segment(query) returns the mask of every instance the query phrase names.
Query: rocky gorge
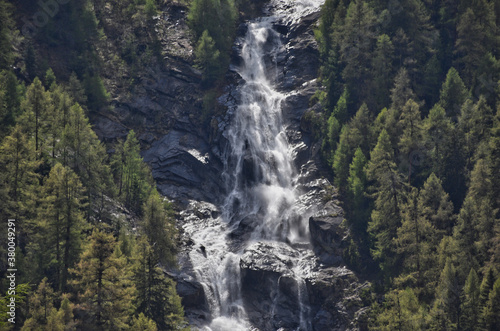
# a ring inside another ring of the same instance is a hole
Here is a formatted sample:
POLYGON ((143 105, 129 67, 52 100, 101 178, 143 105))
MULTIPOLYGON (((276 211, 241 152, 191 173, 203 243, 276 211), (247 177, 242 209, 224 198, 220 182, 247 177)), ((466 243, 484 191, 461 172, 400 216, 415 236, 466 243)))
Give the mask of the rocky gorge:
POLYGON ((209 120, 200 121, 201 103, 200 73, 192 67, 192 50, 185 32, 185 10, 181 7, 170 7, 166 15, 158 17, 157 30, 165 31, 163 45, 176 51, 166 52, 169 65, 165 70, 151 70, 140 77, 140 82, 131 97, 114 99, 111 115, 94 114, 92 121, 97 132, 104 141, 123 137, 131 127, 137 130, 144 149, 143 158, 151 167, 160 192, 179 205, 178 225, 181 235, 181 247, 178 255, 179 269, 168 273, 176 279, 187 317, 194 328, 205 330, 346 330, 364 329, 365 308, 360 293, 370 284, 360 282, 355 274, 346 267, 342 257, 349 238, 349 229, 343 224, 344 214, 319 155, 320 144, 314 139, 309 118, 319 111, 320 104, 310 104, 311 97, 321 87, 316 78, 319 67, 318 51, 313 29, 319 17, 320 0, 282 1, 271 0, 263 9, 262 18, 254 18, 240 25, 227 78, 228 84, 217 99, 219 111, 209 120), (256 114, 248 119, 244 111, 256 114))

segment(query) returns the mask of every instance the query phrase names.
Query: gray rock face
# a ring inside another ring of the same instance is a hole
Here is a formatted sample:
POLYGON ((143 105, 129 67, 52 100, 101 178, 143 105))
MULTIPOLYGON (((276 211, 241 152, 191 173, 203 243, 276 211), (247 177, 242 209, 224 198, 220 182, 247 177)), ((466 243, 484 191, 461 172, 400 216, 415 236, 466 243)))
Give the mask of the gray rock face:
MULTIPOLYGON (((275 29, 279 34, 283 45, 277 54, 267 59, 268 69, 275 72, 279 90, 288 95, 282 104, 283 117, 287 125, 286 131, 298 176, 296 189, 301 192, 298 204, 310 226, 296 230, 302 235, 310 233, 311 243, 278 243, 258 242, 246 247, 239 261, 243 303, 251 324, 262 330, 295 330, 307 323, 306 328, 323 331, 357 329, 356 321, 362 319, 363 311, 359 293, 362 288, 353 273, 343 267, 342 255, 343 241, 348 232, 342 225, 343 211, 332 198, 331 187, 319 156, 320 145, 313 140, 311 129, 304 120, 304 113, 320 111, 320 105, 309 106, 309 100, 319 87, 316 79, 319 67, 318 52, 312 29, 319 14, 314 13, 296 22, 276 22, 275 29)), ((210 125, 200 120, 203 91, 199 88, 200 73, 192 67, 192 52, 182 9, 172 7, 157 27, 168 59, 166 67, 157 67, 141 73, 135 79, 137 83, 129 94, 125 88, 112 90, 114 108, 109 113, 92 115, 93 126, 101 139, 109 142, 124 138, 130 129, 134 129, 142 144, 144 159, 150 166, 161 193, 177 201, 183 210, 179 217, 179 227, 206 228, 216 223, 222 228, 232 224, 220 224, 220 204, 227 193, 224 174, 223 155, 228 152, 228 142, 224 135, 239 102, 238 81, 242 79, 233 70, 228 76, 230 83, 218 99, 221 106, 228 109, 227 114, 218 114, 209 120, 210 125)), ((210 292, 196 278, 198 265, 207 261, 206 247, 198 246, 187 231, 181 234, 181 247, 178 256, 180 269, 170 275, 177 280, 177 289, 182 298, 187 316, 195 326, 210 321, 210 292)), ((259 214, 242 220, 230 233, 234 252, 244 248, 259 214)), ((244 182, 250 185, 258 180, 251 156, 243 161, 244 182)), ((238 41, 232 55, 232 69, 240 64, 238 41)), ((247 27, 241 24, 238 34, 243 36, 247 27)), ((279 6, 281 1, 272 1, 279 6)))
POLYGON ((309 226, 312 242, 316 249, 316 252, 321 256, 323 261, 332 264, 338 264, 342 263, 342 245, 344 237, 347 235, 347 230, 342 224, 344 217, 342 209, 331 201, 329 201, 322 210, 309 218, 309 226))
POLYGON ((143 153, 144 161, 150 164, 152 172, 160 190, 163 194, 179 201, 186 201, 188 199, 215 201, 222 195, 223 189, 223 183, 221 183, 219 174, 222 166, 219 160, 213 156, 207 142, 200 137, 186 131, 172 130, 160 139, 154 142, 151 147, 143 153))

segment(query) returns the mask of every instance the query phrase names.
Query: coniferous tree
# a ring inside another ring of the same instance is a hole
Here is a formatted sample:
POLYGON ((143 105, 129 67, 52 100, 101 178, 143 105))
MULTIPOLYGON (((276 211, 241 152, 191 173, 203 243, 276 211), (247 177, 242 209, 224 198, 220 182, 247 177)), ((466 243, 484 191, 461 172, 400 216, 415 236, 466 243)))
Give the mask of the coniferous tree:
POLYGON ((424 135, 424 143, 427 150, 428 151, 426 155, 429 159, 429 169, 441 178, 449 178, 450 181, 454 179, 451 175, 449 170, 453 167, 457 167, 457 164, 450 164, 452 154, 452 142, 455 126, 446 115, 444 108, 439 105, 435 105, 430 111, 423 123, 424 135))
POLYGON ((176 234, 175 226, 172 221, 171 209, 162 199, 156 189, 153 189, 143 207, 144 219, 144 230, 149 241, 160 258, 161 262, 165 264, 172 264, 174 259, 174 253, 175 249, 174 244, 174 238, 176 234))
POLYGON ((85 319, 80 321, 82 327, 87 329, 114 330, 126 328, 132 308, 132 301, 135 296, 136 290, 131 278, 131 272, 122 253, 121 253, 113 236, 102 231, 95 229, 89 239, 88 244, 75 268, 71 270, 75 278, 72 283, 78 292, 78 300, 85 313, 85 319))
POLYGON ((472 331, 477 329, 478 324, 479 320, 480 307, 479 303, 480 287, 478 275, 474 269, 471 269, 464 286, 464 296, 462 301, 461 314, 461 321, 460 323, 462 330, 472 331))
POLYGON ((384 307, 385 309, 381 314, 377 315, 375 325, 372 329, 384 331, 401 330, 421 330, 426 329, 427 323, 424 310, 420 305, 417 297, 411 288, 408 288, 404 290, 395 290, 388 293, 385 297, 384 307))
POLYGON ((44 151, 45 146, 44 135, 47 131, 46 129, 48 117, 53 111, 53 106, 51 102, 50 94, 46 92, 41 82, 38 78, 35 78, 32 84, 28 87, 25 100, 24 99, 21 105, 24 112, 20 119, 21 126, 29 136, 34 135, 35 147, 39 159, 44 151))
POLYGON ((411 176, 415 166, 414 153, 423 153, 422 150, 423 133, 421 115, 419 107, 417 103, 410 99, 405 105, 401 114, 399 125, 401 129, 401 136, 398 144, 399 150, 403 158, 403 165, 408 165, 408 180, 411 184, 411 176))
POLYGON ((340 48, 341 60, 346 64, 342 72, 342 77, 346 83, 355 100, 359 99, 364 100, 370 94, 368 93, 370 66, 370 60, 376 40, 376 34, 375 30, 376 22, 376 18, 373 10, 368 3, 360 0, 355 0, 349 4, 342 31, 340 43, 340 48))
POLYGON ((332 166, 334 174, 334 183, 337 188, 342 191, 346 190, 347 187, 348 169, 350 161, 349 155, 350 153, 348 144, 349 126, 345 125, 342 129, 339 142, 335 151, 333 158, 332 166))
POLYGON ((142 313, 140 313, 137 318, 135 317, 133 318, 131 328, 132 330, 143 331, 157 331, 157 328, 156 323, 152 320, 148 318, 142 313))
POLYGON ((494 15, 494 10, 492 4, 485 0, 477 0, 472 8, 468 8, 460 17, 457 27, 458 36, 455 47, 455 52, 458 58, 457 62, 460 66, 460 72, 463 72, 464 79, 467 84, 471 86, 475 77, 475 72, 481 62, 488 51, 492 51, 498 44, 495 38, 497 28, 494 15))
POLYGON ((435 228, 437 240, 440 241, 443 235, 451 235, 454 224, 453 206, 449 198, 449 196, 443 189, 441 181, 433 172, 426 181, 420 192, 419 201, 421 215, 427 219, 435 228))
POLYGON ((373 86, 374 100, 376 108, 388 107, 390 104, 389 92, 393 81, 393 74, 394 68, 393 63, 394 59, 394 47, 389 36, 385 34, 378 37, 374 58, 372 59, 373 77, 373 86))
POLYGON ((196 61, 198 68, 202 70, 204 83, 208 85, 214 83, 216 79, 220 76, 223 69, 221 62, 221 55, 219 50, 217 49, 214 41, 206 29, 202 34, 195 49, 196 61))
POLYGON ((134 267, 134 280, 137 290, 137 296, 135 300, 136 310, 137 311, 154 321, 157 326, 162 330, 179 329, 185 326, 184 313, 179 297, 176 292, 174 282, 166 277, 159 265, 159 255, 145 239, 141 239, 138 244, 138 252, 137 261, 134 267))
POLYGON ((489 297, 483 310, 482 319, 485 330, 491 330, 491 331, 500 329, 500 278, 495 282, 491 291, 489 294, 489 297))
POLYGON ((435 303, 431 311, 432 321, 432 328, 442 330, 460 330, 459 324, 460 310, 460 289, 458 284, 456 270, 449 260, 448 260, 441 274, 437 290, 435 303))
POLYGON ((44 278, 39 285, 36 291, 29 299, 29 312, 31 317, 26 321, 23 327, 23 330, 30 330, 36 328, 46 330, 50 330, 46 327, 50 315, 54 306, 55 296, 54 292, 47 280, 47 278, 44 278))
POLYGON ((468 93, 466 87, 455 68, 452 67, 448 72, 445 81, 442 86, 440 94, 440 100, 439 102, 440 106, 444 108, 447 114, 452 118, 458 117, 460 113, 461 108, 468 96, 468 93))
POLYGON ((83 237, 82 232, 86 226, 83 216, 83 207, 84 189, 78 177, 72 170, 57 163, 53 168, 43 188, 44 196, 39 217, 42 223, 35 222, 36 235, 32 248, 32 254, 49 254, 50 263, 44 263, 45 259, 41 259, 40 269, 50 268, 53 262, 55 271, 52 276, 57 289, 65 291, 68 280, 68 269, 72 267, 78 258, 83 237))
POLYGON ((12 10, 12 6, 8 1, 2 0, 0 2, 0 70, 8 68, 8 66, 13 62, 12 41, 13 29, 15 25, 13 20, 11 16, 12 10))
POLYGON ((358 235, 363 235, 366 231, 368 217, 367 210, 367 201, 365 194, 367 186, 367 182, 365 168, 367 160, 362 151, 361 148, 357 147, 353 160, 349 168, 349 176, 347 180, 348 184, 348 206, 349 220, 358 235))
POLYGON ((414 188, 410 194, 407 202, 402 209, 402 224, 397 230, 397 237, 396 239, 397 251, 402 257, 404 268, 404 272, 402 277, 400 277, 399 282, 407 283, 412 287, 417 289, 422 288, 425 283, 428 287, 434 281, 429 276, 428 270, 432 269, 433 259, 433 253, 434 234, 435 230, 427 218, 423 217, 420 203, 418 189, 414 188))
POLYGON ((381 261, 381 267, 387 274, 395 273, 396 262, 395 249, 393 240, 396 236, 396 231, 401 223, 401 208, 404 202, 404 185, 395 165, 393 150, 390 143, 389 136, 384 129, 379 136, 377 144, 371 153, 370 161, 367 166, 367 178, 374 183, 371 188, 373 198, 375 199, 374 206, 368 226, 369 233, 373 236, 375 243, 375 248, 373 252, 375 258, 381 261))

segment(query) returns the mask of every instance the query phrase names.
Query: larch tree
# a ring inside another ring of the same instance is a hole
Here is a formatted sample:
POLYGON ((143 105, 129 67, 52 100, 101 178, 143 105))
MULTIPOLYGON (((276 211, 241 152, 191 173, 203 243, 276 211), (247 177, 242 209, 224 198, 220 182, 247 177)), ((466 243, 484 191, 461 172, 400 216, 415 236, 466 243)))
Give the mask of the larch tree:
POLYGON ((83 327, 88 329, 113 330, 126 329, 128 321, 132 311, 132 302, 136 294, 136 290, 132 280, 132 274, 126 263, 126 259, 120 251, 116 241, 113 236, 95 228, 79 262, 71 271, 75 278, 72 283, 78 292, 78 299, 87 317, 81 321, 83 327))
POLYGON ((384 129, 379 136, 377 144, 371 153, 370 161, 367 166, 367 177, 372 183, 371 189, 374 200, 374 209, 371 215, 371 219, 368 225, 368 231, 374 239, 375 247, 373 254, 375 258, 381 262, 381 267, 386 273, 391 274, 396 272, 396 260, 394 239, 397 234, 397 229, 401 223, 401 209, 405 199, 405 186, 394 162, 394 155, 388 134, 384 129))
POLYGON ((480 292, 480 285, 478 276, 475 270, 471 269, 464 286, 463 292, 463 296, 461 310, 461 320, 460 324, 463 331, 472 331, 476 330, 479 322, 480 304, 479 300, 480 292))

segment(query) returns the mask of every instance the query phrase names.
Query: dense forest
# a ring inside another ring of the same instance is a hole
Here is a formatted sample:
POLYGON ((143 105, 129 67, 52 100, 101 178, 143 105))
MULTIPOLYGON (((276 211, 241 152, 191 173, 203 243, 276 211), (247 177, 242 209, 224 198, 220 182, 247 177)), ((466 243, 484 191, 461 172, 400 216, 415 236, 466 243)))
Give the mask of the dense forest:
POLYGON ((322 62, 320 78, 325 88, 315 95, 325 111, 309 116, 322 145, 324 159, 332 168, 335 186, 341 191, 353 240, 345 253, 345 259, 353 267, 373 280, 370 328, 376 330, 498 330, 500 326, 500 222, 499 218, 500 198, 500 61, 500 2, 495 0, 455 1, 407 0, 395 1, 327 0, 322 10, 320 23, 316 31, 322 62))
MULTIPOLYGON (((2 248, 0 284, 0 330, 164 330, 183 329, 187 327, 180 297, 176 294, 175 283, 163 270, 175 266, 175 244, 176 231, 172 206, 157 191, 149 168, 142 160, 139 141, 132 130, 124 140, 105 147, 93 130, 88 118, 89 112, 105 110, 109 105, 109 96, 99 75, 102 64, 94 46, 104 39, 104 32, 97 19, 103 2, 75 1, 56 8, 48 6, 59 14, 40 27, 16 24, 17 19, 36 8, 31 1, 9 2, 2 0, 0 4, 0 182, 1 247, 7 248, 7 219, 15 219, 15 260, 2 248), (59 71, 63 79, 59 79, 43 58, 47 46, 65 49, 71 71, 59 71), (13 262, 17 270, 14 291, 9 287, 7 262, 13 262), (7 305, 13 296, 16 302, 15 324, 8 322, 11 311, 7 305), (73 23, 65 36, 56 34, 69 20, 73 23), (73 38, 70 44, 65 37, 73 38)), ((134 19, 131 24, 147 25, 157 10, 154 1, 129 1, 118 9, 134 19)), ((121 55, 125 64, 139 62, 137 52, 124 49, 121 55)))
MULTIPOLYGON (((319 78, 323 86, 310 101, 321 104, 321 111, 306 114, 343 202, 351 239, 343 254, 347 265, 373 284, 364 297, 371 306, 368 328, 375 330, 500 330, 500 59, 500 0, 326 0, 315 32, 321 63, 319 78)), ((165 0, 92 0, 61 2, 55 15, 39 26, 23 24, 22 18, 35 16, 37 8, 31 0, 0 1, 0 216, 3 224, 15 218, 17 283, 15 294, 8 294, 7 253, 0 256, 0 330, 168 330, 188 328, 180 298, 176 293, 174 281, 165 274, 165 268, 175 268, 176 234, 173 206, 158 194, 150 170, 140 156, 140 144, 133 130, 124 141, 101 143, 89 122, 89 114, 105 111, 111 104, 101 73, 106 70, 120 73, 121 85, 133 87, 135 74, 143 67, 162 62, 161 44, 154 30, 154 19, 165 0), (51 67, 45 59, 48 46, 58 50, 65 68, 51 67), (8 322, 8 303, 14 295, 17 303, 16 327, 8 322), (116 38, 117 24, 123 24, 127 32, 116 38), (111 47, 108 39, 117 39, 111 47)), ((205 117, 212 109, 225 78, 238 19, 255 10, 257 2, 226 0, 173 1, 188 8, 187 19, 191 32, 195 66, 201 73, 205 117)), ((0 247, 7 247, 7 225, 0 229, 0 247)))

